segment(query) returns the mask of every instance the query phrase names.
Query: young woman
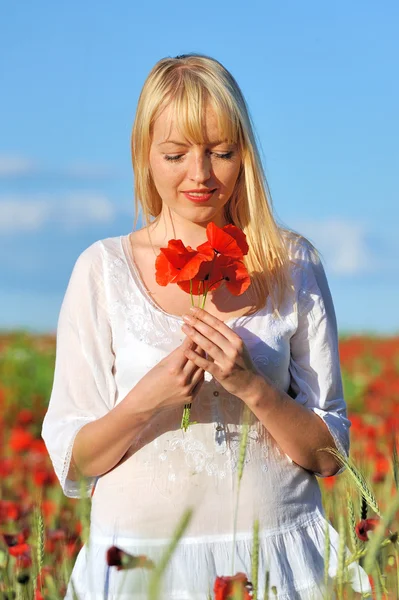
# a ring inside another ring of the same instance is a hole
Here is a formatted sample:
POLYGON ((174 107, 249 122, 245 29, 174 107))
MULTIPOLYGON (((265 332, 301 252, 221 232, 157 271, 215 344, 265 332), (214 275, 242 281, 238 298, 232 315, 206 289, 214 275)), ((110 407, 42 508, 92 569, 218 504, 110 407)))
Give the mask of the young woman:
MULTIPOLYGON (((54 384, 42 434, 65 494, 77 498, 82 492, 78 476, 83 473, 87 494, 93 493, 90 544, 80 551, 71 579, 79 599, 103 598, 107 549, 113 545, 158 562, 186 508, 193 507, 193 516, 163 576, 163 598, 208 600, 216 576, 245 572, 250 577, 252 533, 255 518, 260 522, 259 589, 264 589, 267 572, 280 600, 323 598, 325 531, 330 527, 330 574, 333 578, 337 562, 338 535, 324 518, 317 477, 336 475, 340 466, 325 447, 348 454, 349 428, 340 375, 336 320, 327 281, 316 250, 306 239, 277 225, 272 214, 269 195, 244 98, 234 78, 219 62, 206 56, 186 55, 159 61, 148 76, 140 97, 131 139, 135 183, 136 220, 140 205, 147 225, 127 235, 99 240, 78 256, 59 316, 54 384), (249 249, 243 259, 252 283, 240 296, 232 293, 226 282, 208 293, 204 309, 190 313, 191 295, 176 285, 159 285, 154 261, 172 238, 194 249, 208 240, 210 222, 221 228, 231 224, 244 232, 249 249), (236 488, 242 427, 248 427, 247 444, 239 496, 236 488), (192 403, 190 426, 185 431, 180 425, 184 405, 192 403), (233 531, 237 501, 236 536, 233 531)), ((110 571, 109 598, 145 598, 150 572, 141 568, 128 571, 110 571)), ((357 566, 352 565, 353 587, 368 589, 367 577, 357 566)), ((74 598, 71 582, 66 598, 74 598)))

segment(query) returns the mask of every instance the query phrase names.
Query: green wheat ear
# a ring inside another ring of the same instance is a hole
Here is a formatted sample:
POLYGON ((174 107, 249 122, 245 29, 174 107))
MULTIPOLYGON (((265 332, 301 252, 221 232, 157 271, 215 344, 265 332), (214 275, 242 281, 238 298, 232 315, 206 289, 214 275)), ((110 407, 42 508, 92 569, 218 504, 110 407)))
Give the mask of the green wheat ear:
POLYGON ((175 550, 180 540, 184 534, 193 516, 193 510, 190 508, 185 511, 175 530, 172 538, 165 550, 159 562, 153 571, 149 582, 148 593, 148 600, 158 600, 161 589, 162 578, 165 572, 175 550))
POLYGON ((251 562, 251 581, 253 586, 252 599, 254 600, 258 600, 258 583, 259 561, 259 521, 255 520, 253 528, 253 544, 251 562))
POLYGON ((351 542, 353 552, 356 552, 359 548, 360 544, 355 532, 356 524, 356 519, 353 502, 350 494, 347 490, 348 523, 351 542))
POLYGON ((327 451, 335 457, 341 465, 346 467, 348 473, 363 496, 365 500, 370 507, 377 515, 381 517, 381 512, 374 494, 368 484, 365 478, 350 459, 346 458, 338 451, 332 448, 323 448, 322 451, 327 451))
MULTIPOLYGON (((37 540, 36 549, 37 575, 41 572, 42 567, 44 563, 45 543, 45 528, 40 506, 36 504, 33 514, 33 528, 36 534, 36 542, 37 540)), ((37 577, 34 577, 33 588, 34 595, 36 593, 37 585, 37 577)))

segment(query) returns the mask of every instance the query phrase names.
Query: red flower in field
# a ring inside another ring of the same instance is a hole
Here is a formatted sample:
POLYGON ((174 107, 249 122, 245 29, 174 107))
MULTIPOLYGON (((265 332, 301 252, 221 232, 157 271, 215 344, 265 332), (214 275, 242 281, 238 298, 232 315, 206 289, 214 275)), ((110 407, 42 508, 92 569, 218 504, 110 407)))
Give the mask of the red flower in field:
POLYGON ((8 547, 14 547, 18 545, 24 545, 29 536, 29 530, 30 529, 26 528, 20 532, 16 534, 2 533, 2 536, 5 542, 8 547))
POLYGON ((376 451, 375 457, 374 468, 374 473, 372 479, 373 483, 379 483, 385 481, 386 476, 391 470, 391 462, 381 451, 376 451))
POLYGON ((334 476, 329 476, 331 477, 326 477, 322 478, 322 481, 324 485, 327 489, 331 489, 335 486, 336 482, 336 477, 334 476))
POLYGON ((24 569, 32 566, 32 559, 30 555, 30 553, 22 553, 22 554, 16 557, 17 569, 24 569))
POLYGON ((10 546, 9 546, 8 550, 10 555, 11 555, 15 557, 20 557, 24 555, 29 554, 30 550, 30 546, 26 543, 25 542, 10 546))
POLYGON ((216 578, 214 586, 214 600, 233 600, 239 592, 244 600, 251 600, 252 596, 251 592, 252 590, 252 584, 248 581, 247 576, 243 573, 238 573, 234 576, 218 577, 216 578))
POLYGON ((49 500, 43 500, 41 506, 41 510, 44 516, 48 518, 54 515, 57 511, 57 506, 53 501, 49 500))
POLYGON ((10 447, 13 451, 17 453, 26 451, 30 448, 32 443, 34 439, 32 434, 24 428, 20 427, 16 427, 12 429, 10 438, 9 443, 10 447))
POLYGON ((4 500, 0 500, 0 524, 11 520, 16 521, 19 517, 21 512, 19 507, 17 503, 10 501, 4 500))
POLYGON ((0 477, 2 478, 6 477, 12 473, 14 465, 14 463, 13 459, 9 458, 5 458, 1 460, 0 461, 0 477))
POLYGON ((380 520, 375 518, 369 519, 363 519, 356 525, 355 530, 357 536, 361 541, 367 542, 369 538, 368 537, 368 531, 373 531, 378 524, 379 524, 380 520))
POLYGON ((33 470, 33 479, 37 487, 51 486, 56 482, 56 478, 55 473, 51 470, 44 467, 38 467, 33 470))
POLYGON ((32 411, 28 409, 21 409, 17 415, 16 420, 17 424, 22 426, 30 424, 33 422, 34 418, 32 411))
POLYGON ((45 456, 49 456, 48 455, 47 449, 43 440, 41 439, 33 439, 32 444, 31 442, 30 450, 35 453, 38 454, 45 456))
POLYGON ((121 570, 140 567, 143 568, 152 568, 156 565, 144 555, 135 556, 130 554, 115 546, 112 546, 107 550, 106 559, 108 566, 113 566, 117 567, 117 570, 121 570))

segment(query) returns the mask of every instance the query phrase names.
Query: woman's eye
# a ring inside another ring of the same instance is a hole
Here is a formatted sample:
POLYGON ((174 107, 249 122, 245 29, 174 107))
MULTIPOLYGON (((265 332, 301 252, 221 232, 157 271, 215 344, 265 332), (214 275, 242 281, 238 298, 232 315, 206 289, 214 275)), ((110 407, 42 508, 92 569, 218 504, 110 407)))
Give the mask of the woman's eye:
MULTIPOLYGON (((234 153, 233 151, 228 151, 230 152, 224 153, 211 152, 209 153, 215 157, 215 158, 224 160, 228 160, 232 158, 234 153)), ((164 155, 165 160, 173 162, 177 162, 181 161, 184 157, 184 154, 180 155, 164 155)))
POLYGON ((234 153, 231 150, 230 152, 224 153, 214 153, 214 155, 218 158, 227 160, 231 158, 233 158, 232 157, 234 153))
POLYGON ((183 157, 183 155, 166 155, 164 156, 165 160, 170 161, 176 162, 182 159, 183 157))

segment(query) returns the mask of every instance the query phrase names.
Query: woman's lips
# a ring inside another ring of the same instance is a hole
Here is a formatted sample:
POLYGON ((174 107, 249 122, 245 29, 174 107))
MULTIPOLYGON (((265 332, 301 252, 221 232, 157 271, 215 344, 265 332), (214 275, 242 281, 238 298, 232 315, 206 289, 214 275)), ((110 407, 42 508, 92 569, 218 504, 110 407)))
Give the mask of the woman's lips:
POLYGON ((201 203, 209 201, 213 194, 215 190, 213 190, 208 193, 204 194, 205 193, 197 193, 183 192, 183 193, 186 197, 188 199, 196 203, 201 203))

